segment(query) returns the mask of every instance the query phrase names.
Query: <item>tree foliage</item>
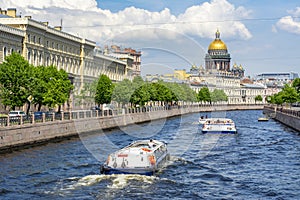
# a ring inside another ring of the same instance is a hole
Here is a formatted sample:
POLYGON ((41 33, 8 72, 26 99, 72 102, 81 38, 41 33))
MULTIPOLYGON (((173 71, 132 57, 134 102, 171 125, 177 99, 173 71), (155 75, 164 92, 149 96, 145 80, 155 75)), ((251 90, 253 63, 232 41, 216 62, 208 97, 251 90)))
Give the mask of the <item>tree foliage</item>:
POLYGON ((95 97, 95 102, 99 105, 105 104, 109 104, 111 101, 113 91, 114 87, 113 83, 112 82, 109 78, 109 77, 103 74, 99 77, 99 79, 98 80, 95 97))
POLYGON ((226 101, 228 100, 228 98, 224 91, 222 90, 216 89, 215 88, 211 94, 210 93, 211 97, 211 101, 213 102, 226 101))
POLYGON ((150 101, 151 94, 150 93, 150 89, 152 87, 148 84, 143 84, 141 87, 137 88, 131 96, 130 98, 130 102, 136 105, 144 106, 146 102, 150 101))
POLYGON ((115 86, 112 96, 112 100, 113 100, 124 105, 130 102, 130 99, 134 92, 134 88, 133 84, 130 80, 126 79, 124 79, 124 80, 120 82, 115 86))
POLYGON ((38 104, 40 109, 42 105, 46 105, 50 107, 57 105, 61 105, 66 102, 69 98, 70 91, 74 88, 73 87, 68 77, 68 74, 63 70, 58 71, 55 66, 50 66, 46 67, 42 66, 35 67, 29 64, 21 55, 16 53, 12 53, 12 54, 6 57, 4 62, 0 66, 0 94, 2 101, 3 105, 10 106, 13 110, 17 107, 23 106, 26 102, 30 105, 28 98, 30 95, 34 98, 31 103, 38 104))
POLYGON ((33 66, 29 65, 29 64, 21 55, 13 52, 10 56, 5 57, 5 61, 0 65, 0 75, 1 93, 0 95, 2 100, 2 104, 6 106, 11 106, 13 110, 17 107, 23 106, 28 100, 27 99, 30 94, 32 85, 31 79, 33 71, 33 66))
POLYGON ((262 101, 263 99, 261 95, 257 95, 256 97, 255 95, 255 102, 258 101, 262 101))
POLYGON ((198 93, 197 97, 198 99, 198 101, 203 102, 211 102, 211 96, 208 88, 206 87, 202 87, 198 93))
POLYGON ((80 91, 79 95, 77 95, 75 96, 77 101, 80 105, 83 104, 90 104, 94 103, 96 91, 98 80, 94 80, 93 82, 89 83, 85 83, 80 91))
POLYGON ((70 81, 68 77, 68 73, 63 70, 62 69, 58 71, 54 66, 47 66, 49 67, 45 67, 45 70, 49 79, 45 79, 46 87, 48 88, 46 93, 44 93, 43 98, 43 104, 44 104, 50 107, 54 107, 55 105, 59 105, 59 106, 66 102, 69 98, 70 92, 73 88, 73 86, 70 81))
POLYGON ((290 86, 287 83, 282 90, 281 93, 282 91, 282 98, 283 102, 290 103, 292 103, 297 102, 298 98, 298 94, 296 89, 295 88, 290 86))
POLYGON ((292 83, 292 87, 294 87, 297 91, 299 95, 300 93, 300 78, 295 78, 297 79, 294 79, 292 83))
POLYGON ((284 103, 288 103, 290 104, 299 101, 299 93, 297 93, 296 85, 289 86, 291 85, 286 84, 282 90, 283 91, 278 92, 278 93, 271 96, 271 101, 269 102, 274 103, 280 105, 282 105, 284 103))

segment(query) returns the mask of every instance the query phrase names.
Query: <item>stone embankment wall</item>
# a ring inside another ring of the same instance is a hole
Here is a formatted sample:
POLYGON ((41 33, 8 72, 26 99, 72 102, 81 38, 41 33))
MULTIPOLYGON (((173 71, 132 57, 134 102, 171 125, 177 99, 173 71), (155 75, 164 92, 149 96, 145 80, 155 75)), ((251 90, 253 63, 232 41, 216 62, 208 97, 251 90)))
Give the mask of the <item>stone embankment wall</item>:
POLYGON ((176 109, 159 110, 148 112, 142 112, 110 116, 68 120, 60 120, 43 123, 27 124, 3 127, 0 128, 0 152, 4 152, 8 150, 25 146, 32 145, 54 140, 65 138, 92 131, 101 130, 125 126, 132 124, 145 122, 177 116, 195 112, 223 111, 224 110, 238 110, 263 109, 263 105, 257 105, 245 106, 238 105, 234 106, 209 106, 203 107, 195 106, 176 109))
POLYGON ((278 121, 298 131, 300 131, 300 111, 292 109, 282 108, 278 108, 275 106, 265 106, 263 112, 278 121))

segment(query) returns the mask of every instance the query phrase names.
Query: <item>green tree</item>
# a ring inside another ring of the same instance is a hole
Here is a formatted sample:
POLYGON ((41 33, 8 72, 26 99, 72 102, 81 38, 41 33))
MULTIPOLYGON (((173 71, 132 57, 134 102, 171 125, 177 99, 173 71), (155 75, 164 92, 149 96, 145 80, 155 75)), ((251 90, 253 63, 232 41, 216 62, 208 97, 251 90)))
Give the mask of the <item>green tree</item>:
POLYGON ((60 112, 61 106, 63 104, 68 100, 70 96, 70 92, 73 88, 73 86, 70 80, 69 79, 67 72, 63 70, 62 69, 58 71, 54 66, 48 66, 50 67, 45 67, 46 73, 48 73, 45 79, 46 86, 48 89, 46 93, 44 93, 43 98, 43 104, 49 106, 49 107, 53 107, 58 104, 59 108, 58 112, 60 112))
POLYGON ((0 66, 0 90, 1 92, 0 97, 4 106, 10 106, 13 110, 17 107, 23 106, 27 102, 28 102, 27 98, 28 98, 31 92, 32 81, 31 78, 33 74, 33 66, 29 65, 29 64, 20 54, 16 53, 12 53, 12 54, 6 57, 4 62, 0 66))
POLYGON ((76 95, 77 103, 81 104, 79 105, 84 104, 92 103, 94 102, 97 85, 97 81, 99 80, 96 80, 90 83, 84 83, 83 87, 80 91, 79 95, 76 95))
POLYGON ((290 104, 293 103, 297 102, 298 98, 299 98, 298 95, 297 90, 293 87, 292 87, 287 84, 286 84, 282 90, 281 93, 282 91, 282 98, 283 102, 290 103, 290 104))
POLYGON ((144 84, 140 87, 134 91, 134 92, 131 96, 130 101, 132 104, 137 105, 144 106, 146 102, 150 101, 151 94, 150 93, 150 88, 151 88, 150 84, 146 83, 144 84))
POLYGON ((130 102, 130 98, 131 96, 134 92, 133 84, 130 80, 126 79, 124 79, 124 80, 116 84, 116 85, 113 92, 112 96, 112 100, 113 100, 119 103, 123 106, 128 103, 130 102))
POLYGON ((257 95, 256 97, 255 95, 255 103, 258 101, 262 101, 263 99, 261 95, 257 95))
POLYGON ((228 99, 228 98, 224 91, 222 90, 216 89, 215 88, 211 94, 211 100, 212 102, 227 101, 228 99))
POLYGON ((292 87, 294 87, 297 91, 299 95, 300 93, 300 78, 295 78, 297 79, 294 79, 292 83, 292 87))
POLYGON ((197 98, 198 96, 198 101, 205 102, 211 102, 211 96, 208 88, 206 87, 202 87, 198 93, 197 98))
POLYGON ((282 105, 284 102, 283 97, 282 99, 283 93, 282 91, 276 94, 274 94, 274 98, 272 99, 274 99, 274 103, 278 105, 282 105))
POLYGON ((114 85, 110 79, 109 78, 109 77, 103 74, 99 77, 96 90, 95 99, 96 104, 101 105, 105 104, 109 104, 111 102, 113 90, 114 90, 114 85))
POLYGON ((183 94, 183 101, 192 102, 196 102, 197 100, 197 93, 188 86, 190 85, 184 84, 180 84, 178 85, 182 88, 183 94))
POLYGON ((150 100, 155 101, 165 102, 165 104, 172 101, 174 96, 173 92, 167 87, 166 86, 161 83, 163 82, 160 82, 156 83, 151 83, 150 86, 150 96, 151 94, 150 100))
POLYGON ((134 90, 140 87, 145 83, 142 78, 141 76, 135 76, 133 80, 132 81, 133 90, 134 90))

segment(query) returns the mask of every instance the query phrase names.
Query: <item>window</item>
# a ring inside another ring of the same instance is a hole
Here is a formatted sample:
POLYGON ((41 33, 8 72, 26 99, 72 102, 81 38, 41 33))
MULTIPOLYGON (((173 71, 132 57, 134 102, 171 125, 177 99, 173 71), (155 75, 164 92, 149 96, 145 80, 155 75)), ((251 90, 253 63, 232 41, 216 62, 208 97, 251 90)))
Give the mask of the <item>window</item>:
POLYGON ((5 46, 3 49, 3 58, 4 60, 7 55, 7 48, 5 46))
POLYGON ((30 63, 31 56, 31 52, 29 50, 28 52, 28 62, 30 63))

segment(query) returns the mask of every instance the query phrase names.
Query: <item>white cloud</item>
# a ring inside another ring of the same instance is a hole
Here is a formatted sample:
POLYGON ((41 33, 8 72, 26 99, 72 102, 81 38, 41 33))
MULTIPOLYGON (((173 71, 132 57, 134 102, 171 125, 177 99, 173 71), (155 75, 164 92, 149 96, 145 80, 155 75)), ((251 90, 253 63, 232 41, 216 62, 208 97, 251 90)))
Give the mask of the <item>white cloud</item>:
POLYGON ((280 29, 291 33, 300 34, 300 22, 296 20, 300 15, 300 7, 298 7, 294 10, 290 10, 287 12, 291 15, 283 17, 276 23, 276 27, 278 27, 280 29))
MULTIPOLYGON (((153 28, 167 29, 189 35, 209 38, 214 37, 215 30, 219 28, 223 37, 239 37, 244 39, 248 39, 252 37, 250 33, 244 24, 236 20, 248 17, 250 12, 242 7, 236 8, 226 0, 213 0, 197 6, 193 6, 189 8, 181 15, 177 16, 172 15, 167 7, 159 12, 151 12, 147 10, 130 7, 116 13, 98 8, 95 0, 6 0, 0 3, 0 7, 3 9, 15 7, 23 15, 32 15, 33 20, 42 21, 49 21, 51 26, 55 26, 60 24, 61 19, 63 19, 63 30, 98 42, 101 42, 127 32, 133 34, 137 37, 153 38, 158 37, 153 28), (139 31, 135 33, 136 28, 137 30, 145 29, 145 31, 139 31)), ((175 37, 169 30, 166 35, 159 35, 159 37, 175 37)))
POLYGON ((27 11, 30 12, 35 10, 51 8, 52 7, 62 8, 71 9, 85 10, 90 9, 94 9, 98 6, 95 0, 4 0, 6 1, 0 3, 0 7, 4 8, 9 8, 13 7, 18 8, 22 8, 27 11))

